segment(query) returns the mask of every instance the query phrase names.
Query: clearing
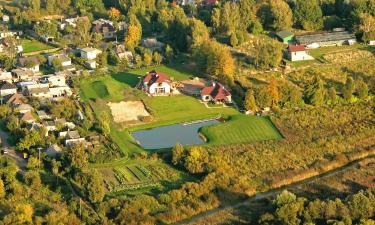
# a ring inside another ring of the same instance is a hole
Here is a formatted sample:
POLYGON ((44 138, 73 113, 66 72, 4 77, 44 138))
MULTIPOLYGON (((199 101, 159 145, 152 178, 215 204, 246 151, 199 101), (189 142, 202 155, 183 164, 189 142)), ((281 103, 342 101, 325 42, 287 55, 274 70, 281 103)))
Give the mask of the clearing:
POLYGON ((150 115, 145 108, 142 102, 140 101, 130 101, 126 102, 122 101, 118 103, 111 103, 111 102, 107 104, 109 106, 114 122, 119 123, 131 121, 137 121, 141 120, 142 117, 145 117, 150 115))

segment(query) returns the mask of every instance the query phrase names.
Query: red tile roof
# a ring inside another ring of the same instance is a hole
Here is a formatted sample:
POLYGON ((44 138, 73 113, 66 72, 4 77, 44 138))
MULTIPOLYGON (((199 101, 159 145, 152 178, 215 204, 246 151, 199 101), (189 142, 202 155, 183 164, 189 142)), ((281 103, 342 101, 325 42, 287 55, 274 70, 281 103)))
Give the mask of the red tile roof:
POLYGON ((166 82, 164 83, 169 83, 171 82, 169 76, 163 73, 158 72, 154 71, 150 71, 143 79, 143 82, 148 83, 149 86, 153 84, 154 83, 161 83, 166 82))
POLYGON ((210 95, 211 96, 213 100, 217 101, 226 100, 227 97, 231 95, 229 91, 225 89, 225 88, 222 84, 218 83, 215 83, 211 86, 206 87, 201 90, 201 94, 202 96, 206 95, 210 95))
POLYGON ((288 51, 291 52, 296 52, 305 51, 305 45, 289 45, 288 47, 288 51))

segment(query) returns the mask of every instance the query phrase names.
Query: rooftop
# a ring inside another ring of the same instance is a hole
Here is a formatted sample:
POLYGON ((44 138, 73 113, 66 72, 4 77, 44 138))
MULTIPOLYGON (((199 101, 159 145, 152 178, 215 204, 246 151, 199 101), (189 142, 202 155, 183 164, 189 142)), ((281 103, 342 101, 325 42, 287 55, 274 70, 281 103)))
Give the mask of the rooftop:
POLYGON ((338 32, 327 32, 311 33, 303 35, 296 36, 296 39, 299 44, 309 44, 323 42, 342 41, 353 39, 356 39, 355 35, 350 33, 347 31, 340 31, 338 32))

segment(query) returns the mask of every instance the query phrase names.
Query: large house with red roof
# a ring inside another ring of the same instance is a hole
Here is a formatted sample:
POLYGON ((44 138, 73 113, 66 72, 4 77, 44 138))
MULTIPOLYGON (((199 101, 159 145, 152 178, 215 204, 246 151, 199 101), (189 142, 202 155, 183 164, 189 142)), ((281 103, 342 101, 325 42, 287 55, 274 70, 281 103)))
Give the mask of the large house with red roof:
POLYGON ((294 61, 312 60, 314 59, 313 57, 309 55, 306 51, 305 45, 296 45, 292 44, 288 46, 287 52, 287 56, 289 60, 294 61))
POLYGON ((231 98, 231 94, 223 85, 219 83, 213 82, 211 86, 204 87, 201 91, 201 99, 205 102, 228 103, 230 103, 232 102, 231 98))
POLYGON ((151 95, 159 95, 157 96, 164 95, 169 95, 171 92, 171 81, 168 75, 167 75, 163 73, 157 72, 154 70, 146 74, 143 78, 141 85, 142 90, 146 92, 151 95))

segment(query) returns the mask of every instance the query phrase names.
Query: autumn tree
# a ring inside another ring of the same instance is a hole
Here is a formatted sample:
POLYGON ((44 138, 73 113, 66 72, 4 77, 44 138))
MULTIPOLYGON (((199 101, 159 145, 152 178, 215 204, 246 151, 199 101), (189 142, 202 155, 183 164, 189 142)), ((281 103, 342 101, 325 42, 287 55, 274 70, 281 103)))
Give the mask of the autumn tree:
POLYGON ((105 194, 105 190, 103 184, 104 184, 102 175, 96 170, 94 169, 95 170, 90 170, 87 172, 85 174, 87 180, 87 184, 85 184, 85 188, 87 192, 87 195, 90 201, 94 203, 99 202, 103 200, 105 194))
POLYGON ((335 104, 337 101, 337 96, 336 89, 334 87, 330 87, 327 92, 329 102, 331 103, 329 104, 335 104))
POLYGON ((87 19, 81 18, 83 19, 78 19, 76 23, 76 28, 74 28, 73 32, 74 38, 73 42, 74 42, 76 46, 82 47, 86 47, 90 42, 91 38, 90 30, 91 28, 91 24, 89 20, 87 19))
POLYGON ((189 45, 189 49, 192 50, 198 48, 202 43, 206 42, 209 38, 209 33, 208 29, 205 24, 201 21, 197 19, 194 18, 189 20, 189 24, 188 29, 189 29, 188 34, 190 39, 188 43, 189 45))
POLYGON ((118 21, 120 19, 121 13, 117 8, 113 7, 112 7, 108 10, 107 14, 108 13, 109 18, 113 21, 118 21))
POLYGON ((359 29, 363 34, 362 36, 362 40, 366 43, 371 40, 374 40, 375 38, 375 17, 367 13, 361 13, 359 17, 360 20, 359 29))
POLYGON ((245 101, 244 100, 244 105, 245 109, 249 111, 249 110, 253 112, 256 112, 258 110, 258 106, 257 106, 253 91, 249 89, 246 94, 245 101))
POLYGON ((269 84, 268 83, 268 88, 269 94, 271 98, 271 104, 273 107, 277 105, 279 103, 281 96, 280 98, 280 93, 277 81, 275 78, 272 78, 269 84))
POLYGON ((142 28, 140 24, 136 18, 134 18, 132 23, 129 24, 127 34, 126 32, 125 39, 125 44, 126 48, 131 50, 133 51, 134 49, 138 44, 141 38, 142 34, 142 28))
POLYGON ((292 11, 287 3, 283 0, 273 0, 271 1, 270 2, 270 14, 272 23, 272 27, 276 30, 286 29, 290 28, 293 24, 293 15, 292 11))
POLYGON ((185 150, 184 146, 178 143, 172 148, 172 162, 175 166, 176 165, 180 164, 185 155, 185 150))
POLYGON ((192 147, 187 150, 185 159, 184 166, 190 173, 202 173, 204 172, 206 168, 205 168, 208 161, 208 154, 206 150, 204 148, 200 147, 192 147))
POLYGON ((145 66, 150 66, 152 63, 152 54, 149 52, 145 52, 143 56, 143 61, 145 66))
POLYGON ((368 96, 369 89, 367 85, 363 80, 364 79, 359 79, 356 85, 356 92, 359 98, 363 100, 365 100, 368 96))
POLYGON ((163 58, 161 54, 158 52, 156 50, 153 54, 152 59, 155 64, 160 65, 162 62, 163 58))
POLYGON ((82 169, 88 166, 88 156, 83 145, 76 145, 73 147, 68 149, 67 154, 68 165, 74 169, 82 169))
POLYGON ((4 198, 6 194, 4 184, 1 178, 0 179, 0 199, 4 198))

